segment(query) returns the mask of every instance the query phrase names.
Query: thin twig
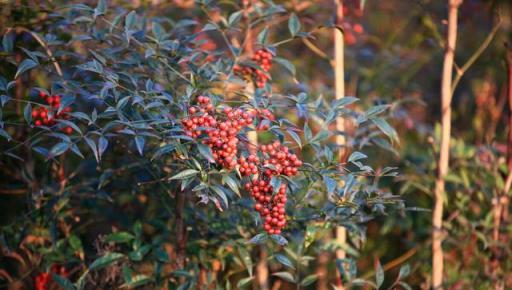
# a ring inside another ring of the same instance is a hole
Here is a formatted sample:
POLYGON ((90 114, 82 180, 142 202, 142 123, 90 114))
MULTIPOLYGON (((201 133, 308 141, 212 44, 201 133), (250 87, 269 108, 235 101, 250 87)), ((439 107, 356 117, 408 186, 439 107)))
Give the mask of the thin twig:
POLYGON ((461 68, 456 66, 456 75, 451 88, 451 94, 453 95, 454 92, 463 75, 474 63, 487 48, 490 44, 501 26, 502 21, 500 17, 497 23, 480 46, 471 56, 461 68))
MULTIPOLYGON (((29 34, 44 48, 46 53, 50 59, 50 60, 53 64, 57 73, 60 77, 63 77, 63 73, 61 68, 59 64, 55 58, 54 57, 52 52, 46 44, 44 40, 36 33, 26 28, 22 27, 15 27, 14 30, 21 31, 25 32, 29 34)), ((6 33, 14 29, 12 28, 8 28, 6 33)))

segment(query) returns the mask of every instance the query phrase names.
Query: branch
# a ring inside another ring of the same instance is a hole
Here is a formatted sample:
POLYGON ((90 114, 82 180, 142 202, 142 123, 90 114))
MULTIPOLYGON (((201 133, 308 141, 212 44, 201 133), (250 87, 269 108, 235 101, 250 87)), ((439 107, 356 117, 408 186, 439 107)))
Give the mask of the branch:
POLYGON ((490 44, 500 27, 502 22, 501 18, 499 18, 498 22, 493 28, 484 41, 480 46, 471 56, 464 65, 460 68, 456 67, 456 76, 453 82, 451 89, 452 96, 454 92, 463 75, 474 63, 487 48, 490 44))
MULTIPOLYGON (((50 59, 54 66, 57 73, 60 77, 63 77, 63 73, 61 68, 59 64, 55 58, 54 57, 52 52, 46 44, 44 40, 36 33, 26 28, 22 27, 16 27, 15 30, 25 32, 29 34, 44 48, 47 55, 50 59)), ((8 28, 6 33, 14 29, 8 28)))

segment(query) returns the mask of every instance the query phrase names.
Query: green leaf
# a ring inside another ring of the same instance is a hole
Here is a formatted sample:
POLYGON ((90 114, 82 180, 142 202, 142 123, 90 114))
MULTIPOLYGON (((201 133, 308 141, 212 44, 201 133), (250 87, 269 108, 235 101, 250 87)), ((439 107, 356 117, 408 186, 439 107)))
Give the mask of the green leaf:
POLYGON ((261 233, 256 235, 248 241, 248 243, 253 244, 262 244, 267 241, 268 237, 269 236, 265 233, 261 233))
POLYGON ((12 137, 4 130, 0 128, 0 136, 1 136, 7 139, 7 141, 13 140, 12 139, 12 137))
POLYGON ((197 144, 199 153, 209 161, 209 162, 214 163, 215 163, 215 159, 214 158, 210 147, 204 144, 200 143, 197 144))
POLYGON ((360 152, 356 151, 355 151, 349 156, 348 161, 349 162, 353 162, 358 160, 367 158, 368 157, 364 154, 360 152))
POLYGON ((394 128, 391 127, 388 123, 388 122, 381 118, 374 118, 370 120, 385 134, 393 141, 397 142, 398 143, 399 141, 397 133, 394 128))
POLYGON ((177 174, 170 178, 170 180, 174 180, 178 179, 181 180, 195 176, 199 171, 192 169, 187 169, 177 174))
POLYGON ((239 189, 239 185, 235 179, 228 175, 223 175, 222 180, 223 184, 227 184, 230 189, 234 192, 240 197, 241 197, 241 195, 239 189))
POLYGON ((96 17, 100 15, 104 15, 106 13, 107 9, 107 5, 106 0, 99 0, 97 5, 95 9, 94 10, 94 17, 96 17))
POLYGON ((142 261, 142 260, 147 254, 151 249, 151 245, 145 245, 133 251, 128 254, 129 259, 133 261, 142 261))
POLYGON ((131 234, 127 232, 115 232, 117 233, 112 233, 107 236, 105 240, 107 242, 121 243, 125 243, 130 241, 134 239, 134 236, 131 234))
POLYGON ((238 252, 242 261, 246 267, 247 270, 250 276, 254 275, 253 274, 253 265, 252 260, 250 254, 244 247, 240 246, 238 248, 238 252))
POLYGON ((162 41, 164 39, 165 31, 163 27, 157 22, 152 22, 152 32, 154 36, 158 41, 162 41))
POLYGON ((372 118, 380 114, 390 108, 390 105, 378 105, 372 107, 365 112, 367 118, 372 118))
POLYGON ((295 132, 291 130, 287 130, 288 133, 297 144, 298 144, 299 148, 302 148, 302 145, 300 136, 295 132))
POLYGON ((398 278, 399 280, 406 277, 410 274, 410 265, 408 264, 404 264, 406 265, 402 265, 399 271, 399 278, 398 278))
POLYGON ((316 135, 311 140, 310 138, 310 143, 313 143, 320 142, 330 137, 330 132, 326 130, 322 130, 316 135))
POLYGON ((273 240, 278 244, 282 246, 287 244, 288 242, 283 236, 274 234, 272 235, 271 236, 272 240, 273 240))
POLYGON ((300 286, 308 286, 312 284, 318 279, 318 275, 316 274, 312 274, 307 276, 300 282, 300 286))
POLYGON ((284 272, 277 272, 272 274, 272 275, 280 278, 288 282, 295 283, 295 278, 291 273, 282 271, 284 272))
POLYGON ((282 264, 292 269, 295 269, 292 262, 289 259, 289 258, 282 254, 276 254, 274 255, 276 259, 277 260, 282 264))
POLYGON ((404 288, 406 290, 412 290, 412 287, 405 282, 401 281, 399 281, 398 284, 404 288))
POLYGON ((104 268, 125 257, 123 254, 114 252, 110 252, 112 253, 108 253, 101 257, 97 259, 89 266, 89 270, 94 270, 104 268))
POLYGON ((135 143, 138 151, 141 156, 143 156, 143 152, 145 143, 145 141, 144 137, 140 136, 136 136, 135 139, 135 143))
POLYGON ((25 59, 20 63, 18 67, 14 78, 16 79, 20 75, 28 70, 29 70, 37 66, 39 64, 34 61, 35 60, 29 59, 25 59))
POLYGON ((136 12, 134 11, 132 11, 126 16, 125 21, 125 30, 128 31, 133 29, 136 21, 136 12))
POLYGON ((32 107, 30 103, 29 103, 25 106, 24 111, 24 118, 25 120, 29 125, 32 121, 32 107))
POLYGON ((230 15, 228 21, 228 26, 235 26, 240 20, 242 16, 243 11, 241 10, 236 12, 235 12, 230 15))
POLYGON ((222 188, 216 185, 210 187, 216 194, 217 195, 221 198, 224 203, 227 208, 229 205, 228 199, 226 195, 222 189, 222 188))
POLYGON ((379 260, 377 260, 375 265, 376 281, 377 289, 380 289, 384 281, 384 272, 381 264, 379 260))
POLYGON ((75 290, 75 286, 66 278, 56 274, 52 274, 52 279, 60 286, 65 290, 75 290))
POLYGON ((140 286, 145 285, 153 281, 152 280, 149 276, 142 274, 132 276, 130 282, 124 284, 119 287, 124 288, 135 288, 140 286))
POLYGON ((358 98, 349 96, 346 96, 339 99, 335 100, 332 106, 334 109, 338 109, 338 108, 347 106, 359 100, 358 98))
POLYGON ((66 142, 60 142, 52 147, 49 153, 49 155, 48 159, 58 156, 62 154, 68 150, 70 146, 70 144, 66 142))
POLYGON ((268 27, 266 27, 258 34, 257 39, 257 43, 260 44, 265 44, 267 40, 268 34, 268 27))
POLYGON ((237 284, 237 288, 241 288, 245 286, 249 285, 249 284, 254 278, 252 275, 251 277, 247 277, 239 280, 237 284))
POLYGON ((301 24, 300 26, 300 22, 296 14, 294 13, 293 12, 290 16, 288 23, 288 27, 291 35, 293 36, 291 37, 295 37, 300 30, 301 24))
POLYGON ((286 70, 290 72, 292 76, 295 76, 296 74, 296 70, 294 65, 289 61, 283 58, 277 57, 276 57, 272 60, 283 66, 286 70))
POLYGON ((2 40, 2 46, 4 51, 8 53, 10 53, 13 51, 14 45, 14 32, 11 32, 4 34, 2 40))

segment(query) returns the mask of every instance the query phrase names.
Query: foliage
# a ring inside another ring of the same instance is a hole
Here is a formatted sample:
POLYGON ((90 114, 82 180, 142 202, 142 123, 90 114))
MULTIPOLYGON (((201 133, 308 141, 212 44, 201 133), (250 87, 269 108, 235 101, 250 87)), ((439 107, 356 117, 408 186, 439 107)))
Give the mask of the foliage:
MULTIPOLYGON (((291 73, 295 79, 295 66, 280 55, 288 43, 314 37, 306 31, 297 15, 270 1, 239 7, 234 1, 226 4, 203 1, 194 9, 172 16, 151 16, 151 11, 134 11, 100 0, 95 7, 82 3, 43 7, 29 13, 44 16, 40 22, 26 27, 13 15, 2 41, 1 112, 1 162, 9 190, 23 192, 25 199, 24 209, 2 226, 2 246, 7 254, 3 259, 2 276, 9 284, 32 285, 32 279, 50 271, 53 264, 67 268, 66 276, 52 271, 50 282, 66 289, 158 287, 189 289, 215 284, 218 289, 242 288, 254 280, 253 266, 260 261, 250 252, 268 250, 274 278, 305 287, 314 283, 317 275, 304 272, 315 255, 327 246, 314 238, 337 224, 347 227, 355 239, 364 237, 364 224, 376 214, 385 213, 388 203, 405 210, 400 198, 379 186, 379 179, 397 174, 392 166, 376 170, 368 164, 364 150, 375 144, 392 149, 387 140, 398 142, 397 132, 385 121, 389 105, 355 106, 358 99, 350 97, 337 100, 301 91, 274 88, 272 83, 291 73), (268 144, 277 141, 304 161, 296 176, 283 175, 272 162, 258 166, 260 177, 267 170, 275 172, 269 180, 270 189, 285 188, 289 197, 286 204, 287 225, 282 234, 278 231, 263 232, 262 221, 253 209, 254 204, 243 185, 249 178, 240 174, 240 162, 228 166, 219 160, 215 147, 205 145, 212 141, 203 135, 215 125, 199 129, 196 137, 184 125, 196 112, 193 106, 207 96, 214 115, 229 119, 229 107, 248 112, 273 112, 273 118, 255 116, 232 135, 238 143, 235 160, 254 154, 263 159, 265 150, 255 151, 253 142, 268 144), (282 66, 277 73, 269 72, 270 66, 261 67, 251 55, 252 45, 272 54, 273 61, 282 66), (288 19, 289 37, 282 39, 267 22, 280 16, 288 19), (340 117, 351 123, 352 132, 335 132, 333 122, 340 117), (256 78, 245 78, 236 73, 236 66, 246 66, 259 73, 256 78), (348 137, 347 148, 337 148, 332 141, 339 133, 348 137), (336 152, 341 149, 348 153, 345 162, 336 152), (255 40, 249 36, 249 30, 259 33, 255 40)), ((344 260, 339 260, 340 276, 349 283, 368 283, 344 272, 344 260)), ((382 286, 383 272, 378 266, 375 288, 382 286)), ((11 8, 22 14, 27 12, 15 5, 11 8)), ((346 245, 328 245, 330 251, 346 245)))

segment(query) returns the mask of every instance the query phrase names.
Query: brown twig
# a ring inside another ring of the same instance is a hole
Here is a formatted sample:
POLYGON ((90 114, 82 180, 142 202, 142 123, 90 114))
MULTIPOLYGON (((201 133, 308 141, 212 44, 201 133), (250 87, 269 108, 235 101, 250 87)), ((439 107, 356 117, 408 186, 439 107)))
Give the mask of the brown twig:
POLYGON ((465 73, 475 62, 486 49, 490 44, 501 26, 502 21, 499 17, 498 21, 486 38, 479 47, 470 57, 462 67, 455 66, 456 75, 451 86, 451 94, 453 94, 456 88, 462 77, 465 73))
MULTIPOLYGON (((59 64, 55 58, 54 57, 52 52, 46 44, 44 40, 36 33, 24 27, 15 27, 14 30, 17 31, 21 32, 25 32, 29 34, 42 46, 50 60, 53 64, 57 73, 60 77, 63 77, 63 73, 61 68, 59 64)), ((14 29, 12 28, 8 28, 6 33, 14 29)))

